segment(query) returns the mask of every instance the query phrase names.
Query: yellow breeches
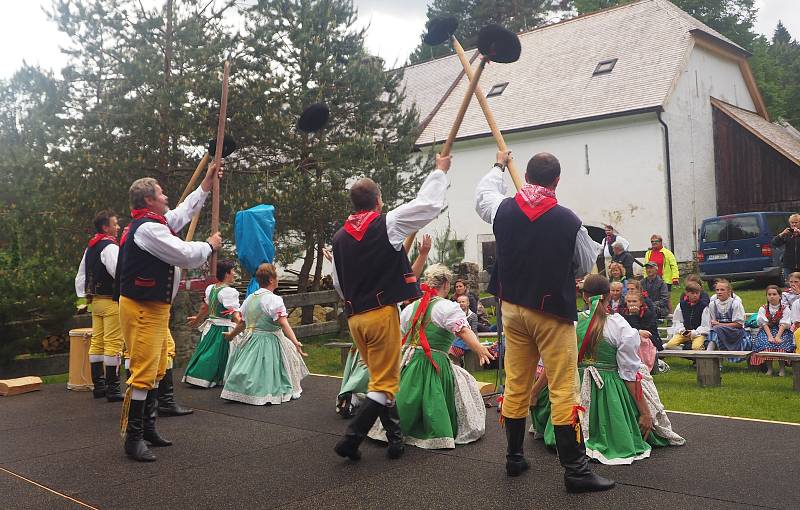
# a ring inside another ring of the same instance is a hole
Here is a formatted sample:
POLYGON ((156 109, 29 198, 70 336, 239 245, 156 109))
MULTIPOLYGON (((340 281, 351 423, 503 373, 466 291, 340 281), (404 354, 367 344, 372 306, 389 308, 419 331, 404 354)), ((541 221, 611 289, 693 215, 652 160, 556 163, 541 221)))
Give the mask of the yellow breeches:
POLYGON ((800 353, 800 328, 799 328, 795 330, 794 335, 794 339, 796 347, 796 353, 800 353))
POLYGON ((387 394, 388 399, 393 400, 399 389, 401 338, 398 309, 394 304, 351 316, 348 320, 351 335, 363 361, 368 368, 370 375, 368 391, 382 392, 387 394))
POLYGON ((91 303, 92 309, 92 336, 90 344, 89 355, 96 355, 114 357, 122 352, 122 336, 120 328, 119 313, 119 304, 108 297, 94 296, 91 303))
POLYGON ((552 412, 552 424, 557 425, 567 425, 572 423, 574 406, 578 405, 577 338, 573 322, 565 319, 507 302, 502 302, 503 323, 506 340, 505 368, 506 372, 506 383, 502 407, 502 415, 507 418, 525 418, 529 412, 531 392, 539 357, 543 360, 547 376, 552 412))
POLYGON ((691 342, 691 346, 692 350, 702 350, 705 342, 705 335, 699 335, 693 336, 687 335, 675 334, 664 346, 665 349, 677 348, 686 343, 691 342))
POLYGON ((123 338, 129 350, 130 362, 130 375, 127 382, 128 386, 136 389, 147 390, 153 389, 158 381, 162 379, 166 371, 168 363, 168 347, 171 336, 169 329, 170 304, 150 301, 135 301, 123 296, 120 299, 120 320, 123 338))

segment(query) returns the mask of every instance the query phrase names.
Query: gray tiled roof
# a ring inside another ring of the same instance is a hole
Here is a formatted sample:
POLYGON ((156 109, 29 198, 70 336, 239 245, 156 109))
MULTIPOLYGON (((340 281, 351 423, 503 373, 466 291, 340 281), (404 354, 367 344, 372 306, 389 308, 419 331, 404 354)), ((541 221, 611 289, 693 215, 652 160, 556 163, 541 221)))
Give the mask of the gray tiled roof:
POLYGON ((719 100, 715 98, 711 102, 731 118, 796 164, 800 166, 800 141, 793 132, 794 128, 787 124, 788 127, 775 123, 770 122, 756 113, 745 110, 719 100))
MULTIPOLYGON (((666 0, 643 0, 538 28, 520 35, 522 54, 517 62, 510 64, 489 63, 481 79, 481 86, 485 93, 495 84, 509 82, 505 92, 488 100, 501 131, 516 130, 573 121, 580 119, 662 106, 687 55, 692 30, 700 30, 735 46, 733 42, 693 18, 666 0), (618 58, 612 73, 593 76, 594 69, 600 61, 618 58)), ((404 78, 408 102, 415 101, 422 120, 431 112, 457 77, 461 68, 457 56, 452 55, 432 61, 407 67, 404 78)), ((419 146, 446 139, 466 89, 467 81, 464 77, 444 102, 439 111, 417 139, 419 146)), ((458 135, 458 139, 489 134, 489 128, 477 102, 473 98, 458 135)), ((467 50, 468 57, 475 50, 467 50)))

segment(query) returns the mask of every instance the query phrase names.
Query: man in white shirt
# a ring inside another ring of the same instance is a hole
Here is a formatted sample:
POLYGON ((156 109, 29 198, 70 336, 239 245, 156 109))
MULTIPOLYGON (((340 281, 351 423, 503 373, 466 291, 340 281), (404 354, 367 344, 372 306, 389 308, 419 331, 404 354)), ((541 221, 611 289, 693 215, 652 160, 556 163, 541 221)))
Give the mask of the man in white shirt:
POLYGON ((180 267, 194 268, 202 265, 212 252, 219 249, 222 241, 219 232, 215 232, 204 242, 185 242, 176 235, 202 207, 211 190, 217 168, 212 164, 199 188, 193 192, 174 210, 167 209, 168 199, 155 179, 145 178, 135 181, 130 188, 131 215, 133 219, 122 235, 117 273, 122 334, 130 353, 130 373, 123 411, 122 425, 126 436, 124 448, 127 455, 136 461, 153 461, 157 459, 146 445, 145 440, 152 446, 168 446, 173 444, 159 435, 155 428, 158 387, 167 370, 170 308, 180 281, 180 267))
POLYGON ((376 419, 380 418, 387 434, 389 457, 395 459, 401 456, 404 450, 402 434, 399 427, 399 419, 394 401, 399 388, 401 335, 397 303, 420 297, 420 289, 402 244, 408 235, 419 230, 438 216, 446 204, 447 175, 452 157, 437 157, 435 170, 427 177, 415 199, 394 209, 386 214, 381 214, 383 204, 379 187, 370 179, 360 179, 350 188, 350 197, 356 212, 348 217, 343 228, 336 233, 333 240, 333 279, 335 287, 344 300, 350 332, 370 375, 367 397, 347 429, 345 435, 335 448, 336 454, 358 461, 361 456, 358 448, 376 419))
POLYGON ((118 303, 112 298, 119 248, 117 242, 119 227, 116 214, 107 209, 97 213, 94 219, 95 234, 89 241, 81 261, 75 280, 75 289, 78 297, 85 297, 92 309, 92 337, 88 354, 90 363, 94 398, 106 397, 109 402, 116 402, 122 400, 118 370, 123 343, 120 328, 118 303))

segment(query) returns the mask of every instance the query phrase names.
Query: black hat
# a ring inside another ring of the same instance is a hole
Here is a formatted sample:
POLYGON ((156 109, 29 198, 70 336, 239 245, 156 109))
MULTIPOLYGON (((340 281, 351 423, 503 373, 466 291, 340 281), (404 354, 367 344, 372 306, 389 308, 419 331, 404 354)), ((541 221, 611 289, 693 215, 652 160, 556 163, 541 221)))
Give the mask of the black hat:
MULTIPOLYGON (((222 154, 222 158, 225 158, 235 151, 237 148, 237 144, 235 140, 231 136, 226 134, 223 140, 222 154)), ((215 156, 217 141, 216 137, 208 142, 208 152, 210 156, 215 156)))
POLYGON ((444 16, 431 19, 427 26, 427 32, 423 39, 424 43, 433 46, 441 44, 447 41, 453 34, 458 26, 458 22, 456 18, 452 16, 444 16))
POLYGON ((330 112, 328 107, 323 103, 316 103, 307 107, 302 113, 297 122, 297 129, 301 131, 309 133, 317 131, 323 127, 328 121, 330 112))
POLYGON ((498 25, 492 24, 483 27, 478 34, 478 49, 486 58, 492 61, 502 63, 510 63, 518 60, 521 52, 521 44, 516 34, 498 25))

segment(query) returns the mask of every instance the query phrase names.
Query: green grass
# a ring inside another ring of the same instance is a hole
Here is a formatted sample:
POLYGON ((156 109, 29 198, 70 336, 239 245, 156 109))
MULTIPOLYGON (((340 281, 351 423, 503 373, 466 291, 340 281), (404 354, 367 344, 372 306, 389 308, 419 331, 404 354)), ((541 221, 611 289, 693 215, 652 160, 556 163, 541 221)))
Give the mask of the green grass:
POLYGON ((66 384, 68 380, 68 373, 63 374, 51 375, 46 376, 42 376, 43 384, 66 384))
MULTIPOLYGON (((734 292, 742 300, 746 313, 753 313, 757 312, 759 307, 763 305, 766 301, 765 290, 766 286, 757 285, 754 281, 744 281, 742 282, 735 282, 732 284, 734 292)), ((671 300, 674 309, 677 304, 684 291, 684 285, 672 287, 671 296, 671 300)), ((703 289, 711 295, 714 291, 710 291, 706 285, 703 289)))

